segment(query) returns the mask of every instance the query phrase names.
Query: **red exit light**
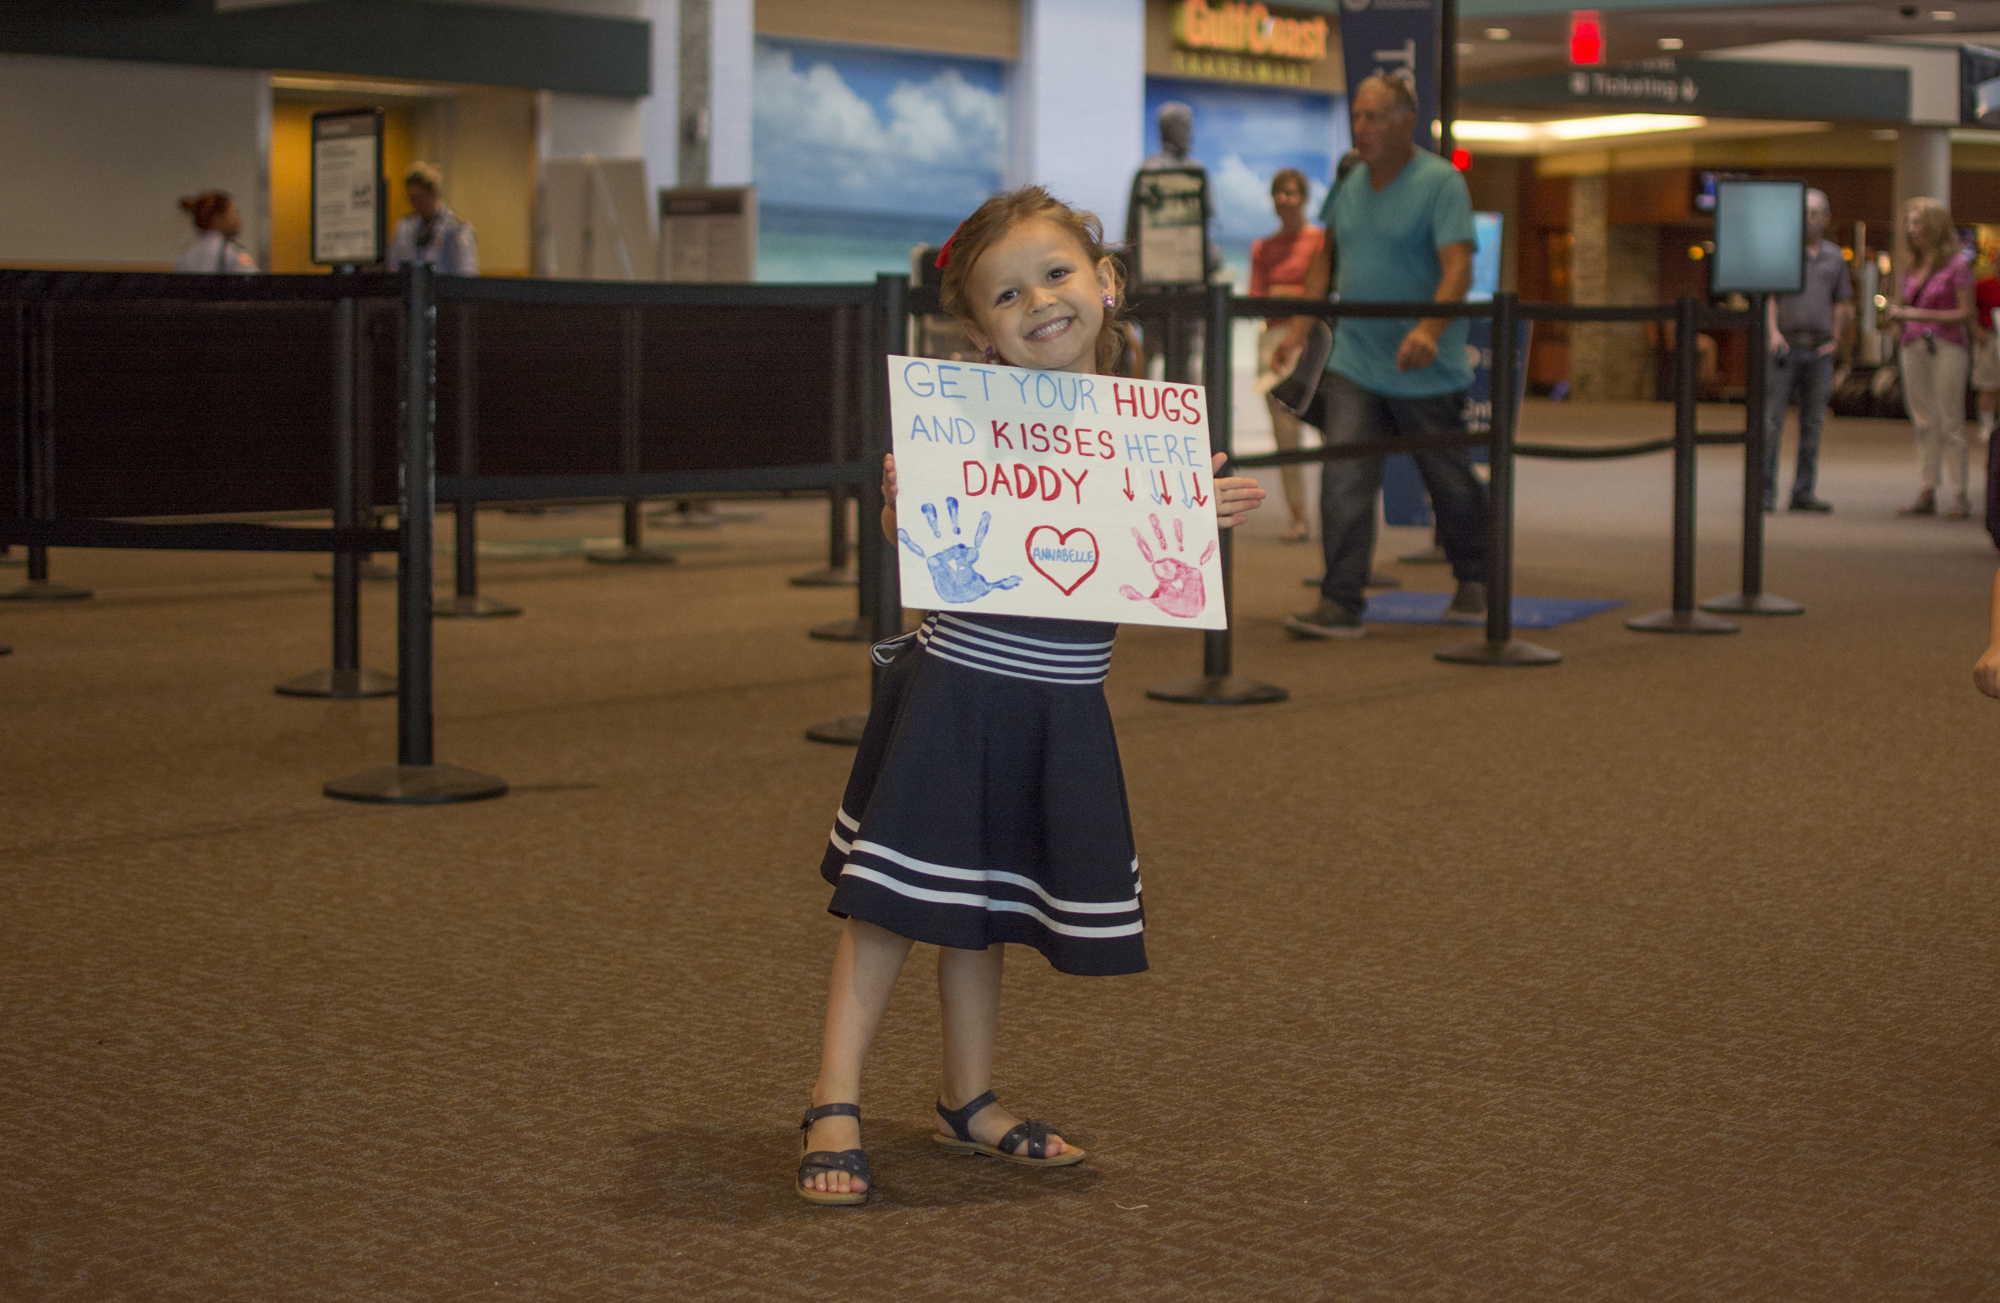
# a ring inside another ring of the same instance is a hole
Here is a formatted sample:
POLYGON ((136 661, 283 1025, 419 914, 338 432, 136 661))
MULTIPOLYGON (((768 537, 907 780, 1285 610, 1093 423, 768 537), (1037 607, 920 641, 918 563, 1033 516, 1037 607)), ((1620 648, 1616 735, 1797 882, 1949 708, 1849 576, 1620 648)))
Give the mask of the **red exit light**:
POLYGON ((1571 12, 1569 36, 1569 62, 1576 66, 1601 66, 1604 62, 1604 43, 1602 22, 1598 11, 1586 10, 1571 12))
POLYGON ((1472 163, 1472 156, 1465 148, 1455 148, 1452 153, 1450 161, 1454 167, 1461 172, 1469 170, 1472 163))

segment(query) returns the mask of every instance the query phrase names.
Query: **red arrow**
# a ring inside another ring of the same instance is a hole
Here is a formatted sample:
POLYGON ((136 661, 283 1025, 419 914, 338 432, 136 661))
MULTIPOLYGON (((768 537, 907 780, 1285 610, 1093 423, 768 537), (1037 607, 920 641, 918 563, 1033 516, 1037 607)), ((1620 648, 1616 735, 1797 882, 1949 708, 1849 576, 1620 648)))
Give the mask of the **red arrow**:
POLYGON ((1128 467, 1125 473, 1125 486, 1122 491, 1129 501, 1133 501, 1135 497, 1130 484, 1130 471, 1128 467))
POLYGON ((1194 483, 1194 489, 1191 499, 1192 503, 1197 506, 1207 505, 1209 498, 1201 494, 1199 474, 1192 476, 1194 483))
POLYGON ((1161 487, 1161 497, 1164 505, 1171 505, 1173 500, 1170 495, 1168 481, 1165 472, 1159 472, 1161 487))

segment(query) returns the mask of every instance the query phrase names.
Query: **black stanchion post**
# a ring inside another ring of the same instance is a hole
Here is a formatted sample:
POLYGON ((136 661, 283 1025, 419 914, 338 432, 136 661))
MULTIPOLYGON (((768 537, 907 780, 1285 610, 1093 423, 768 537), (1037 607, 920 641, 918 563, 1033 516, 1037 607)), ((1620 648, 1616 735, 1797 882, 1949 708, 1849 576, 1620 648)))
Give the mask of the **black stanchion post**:
POLYGON ((1518 296, 1504 291, 1493 300, 1489 435, 1488 542, 1486 579, 1488 604, 1486 638, 1436 651, 1435 658, 1448 663, 1509 667, 1552 665, 1561 661, 1559 652, 1514 638, 1511 621, 1513 567, 1515 446, 1517 431, 1520 358, 1518 354, 1518 296))
MULTIPOLYGON (((25 394, 28 437, 25 446, 29 508, 35 520, 47 522, 56 519, 54 435, 55 353, 55 306, 43 302, 28 309, 25 344, 25 394)), ((28 545, 28 582, 0 595, 0 601, 56 601, 88 599, 91 590, 50 581, 47 546, 28 545)))
MULTIPOLYGON (((521 614, 521 607, 481 596, 478 591, 477 564, 477 500, 467 490, 454 500, 455 592, 450 600, 435 604, 433 614, 439 618, 495 618, 521 614)), ((477 345, 477 304, 463 303, 457 306, 456 472, 461 478, 477 475, 478 350, 477 345)))
MULTIPOLYGON (((851 308, 841 307, 834 312, 832 348, 835 361, 830 399, 833 416, 832 458, 839 463, 850 459, 855 454, 851 351, 855 347, 851 308)), ((828 558, 826 567, 790 578, 791 585, 803 587, 827 587, 858 586, 849 547, 848 512, 856 497, 848 485, 834 485, 829 488, 828 558)), ((866 615, 858 614, 854 620, 831 623, 813 631, 812 637, 857 640, 865 635, 866 615), (845 627, 846 635, 831 631, 845 627)))
POLYGON ((1627 621, 1629 630, 1668 633, 1719 634, 1736 632, 1739 626, 1694 609, 1697 392, 1699 305, 1694 298, 1682 297, 1676 303, 1676 344, 1673 529, 1673 607, 1627 621))
MULTIPOLYGON (((638 476, 641 468, 640 412, 642 385, 641 320, 638 308, 627 307, 621 311, 621 470, 625 475, 638 476)), ((622 512, 622 546, 616 551, 586 553, 588 561, 605 564, 672 564, 676 559, 670 552, 646 547, 643 540, 643 501, 637 497, 624 500, 622 512)))
MULTIPOLYGON (((832 491, 832 521, 830 525, 830 563, 828 569, 792 579, 794 585, 829 586, 843 582, 856 585, 857 614, 810 627, 808 636, 822 641, 875 642, 876 584, 865 561, 853 569, 846 568, 847 544, 846 516, 848 502, 856 503, 860 548, 864 550, 872 527, 859 494, 850 486, 836 484, 832 491)), ((854 433, 857 424, 865 429, 873 390, 863 381, 850 380, 837 385, 841 402, 835 407, 836 425, 833 449, 836 461, 843 462, 856 456, 857 440, 854 433), (851 413, 846 398, 851 390, 861 402, 860 414, 851 413)), ((836 367, 836 377, 848 375, 856 369, 850 360, 836 367)), ((869 355, 866 339, 873 337, 865 334, 859 350, 864 357, 869 355)), ((851 346, 842 338, 844 359, 851 346)))
POLYGON ((507 791, 505 780, 450 765, 438 765, 434 759, 432 590, 435 515, 436 337, 435 272, 421 260, 405 267, 402 334, 401 451, 398 546, 398 763, 328 782, 323 789, 327 797, 387 804, 443 804, 498 797, 507 791))
MULTIPOLYGON (((396 677, 361 667, 359 589, 363 553, 337 552, 332 557, 332 616, 333 668, 309 672, 275 686, 279 695, 336 699, 355 699, 394 696, 397 690, 396 677)), ((360 528, 364 520, 360 479, 364 462, 360 452, 357 370, 357 302, 344 297, 334 303, 333 351, 334 369, 335 500, 334 523, 338 528, 360 528)), ((347 274, 352 269, 342 269, 335 274, 347 274)))
MULTIPOLYGON (((1279 702, 1288 699, 1288 692, 1281 687, 1233 675, 1233 530, 1222 530, 1218 544, 1218 563, 1221 570, 1225 628, 1203 631, 1203 673, 1148 688, 1145 695, 1153 699, 1190 704, 1231 705, 1279 702)), ((1203 375, 1212 452, 1231 453, 1233 433, 1231 286, 1209 285, 1203 301, 1188 297, 1189 305, 1204 302, 1203 375)), ((1168 334, 1176 343, 1185 336, 1182 329, 1168 334)))
POLYGON ((1796 615, 1805 611, 1800 603, 1761 591, 1764 532, 1763 500, 1775 492, 1776 485, 1765 482, 1766 440, 1771 437, 1766 421, 1770 363, 1767 330, 1767 295, 1751 295, 1750 324, 1747 331, 1747 353, 1744 500, 1741 554, 1741 591, 1700 603, 1702 610, 1733 615, 1796 615))
MULTIPOLYGON (((874 642, 895 638, 903 632, 903 613, 896 552, 883 537, 880 522, 885 503, 879 482, 882 460, 892 447, 885 357, 906 350, 909 328, 907 304, 908 277, 900 275, 878 275, 870 340, 873 346, 862 350, 855 378, 861 400, 860 459, 868 469, 858 492, 857 550, 858 576, 874 642)), ((855 714, 810 727, 806 734, 809 740, 838 745, 858 745, 867 720, 867 714, 855 714)), ((871 702, 880 685, 883 668, 874 662, 871 649, 871 702)))

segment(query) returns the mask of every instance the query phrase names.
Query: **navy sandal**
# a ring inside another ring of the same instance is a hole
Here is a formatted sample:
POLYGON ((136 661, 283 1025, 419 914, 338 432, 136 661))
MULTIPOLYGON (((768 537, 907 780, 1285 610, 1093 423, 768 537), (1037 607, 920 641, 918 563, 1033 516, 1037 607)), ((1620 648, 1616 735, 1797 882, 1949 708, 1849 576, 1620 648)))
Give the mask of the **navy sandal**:
MULTIPOLYGON (((809 1188, 805 1182, 822 1172, 843 1171, 868 1183, 870 1190, 874 1187, 866 1151, 858 1148, 839 1152, 827 1151, 803 1152, 795 1188, 799 1196, 811 1203, 823 1205, 859 1205, 866 1201, 868 1192, 851 1190, 846 1192, 822 1191, 809 1188)), ((859 1105, 848 1103, 835 1103, 807 1109, 800 1126, 802 1152, 806 1143, 805 1134, 817 1120, 834 1116, 850 1116, 860 1120, 859 1105)))
POLYGON ((1004 1135, 997 1146, 980 1143, 971 1136, 969 1124, 972 1118, 987 1106, 997 1102, 997 1093, 989 1090, 958 1110, 947 1110, 940 1099, 936 1104, 937 1115, 955 1132, 956 1139, 933 1132, 931 1139, 936 1145, 953 1153, 985 1155, 1020 1164, 1039 1167, 1059 1167, 1081 1162, 1086 1156, 1085 1151, 1066 1142, 1066 1151, 1052 1157, 1047 1155, 1047 1143, 1051 1130, 1050 1123, 1032 1119, 1018 1124, 1004 1135), (1025 1140, 1018 1153, 1013 1150, 1025 1140))

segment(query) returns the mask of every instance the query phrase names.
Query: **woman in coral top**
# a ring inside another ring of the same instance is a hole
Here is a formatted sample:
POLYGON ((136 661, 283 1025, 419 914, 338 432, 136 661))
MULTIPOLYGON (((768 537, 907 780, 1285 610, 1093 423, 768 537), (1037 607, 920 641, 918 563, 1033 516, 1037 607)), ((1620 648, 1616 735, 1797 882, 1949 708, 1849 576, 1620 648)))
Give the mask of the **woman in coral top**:
MULTIPOLYGON (((1250 292, 1252 296, 1297 297, 1303 293, 1305 273, 1324 243, 1325 231, 1306 222, 1307 181, 1302 171, 1285 167, 1274 176, 1271 186, 1273 206, 1282 226, 1276 233, 1252 242, 1250 292)), ((1291 524, 1282 536, 1287 541, 1304 541, 1309 538, 1301 467, 1292 464, 1282 468, 1283 492, 1291 524)), ((1289 319, 1281 318, 1268 321, 1259 341, 1259 380, 1264 389, 1281 377, 1273 374, 1273 356, 1287 335, 1289 319)), ((1278 449, 1295 450, 1300 444, 1300 421, 1267 396, 1266 400, 1278 449)))

